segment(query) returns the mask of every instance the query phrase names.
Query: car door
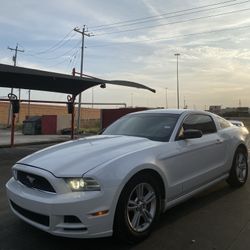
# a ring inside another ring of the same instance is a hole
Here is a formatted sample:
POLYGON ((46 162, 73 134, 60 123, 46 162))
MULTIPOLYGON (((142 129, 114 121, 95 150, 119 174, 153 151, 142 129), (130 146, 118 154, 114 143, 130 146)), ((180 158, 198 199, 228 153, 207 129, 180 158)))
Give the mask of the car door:
POLYGON ((204 114, 189 114, 184 120, 175 141, 176 147, 179 153, 174 158, 176 181, 182 184, 183 193, 187 193, 215 179, 224 173, 223 167, 225 163, 225 144, 223 139, 218 135, 215 124, 211 116, 204 114), (203 134, 202 137, 193 139, 180 139, 183 131, 187 129, 196 129, 201 130, 203 134))

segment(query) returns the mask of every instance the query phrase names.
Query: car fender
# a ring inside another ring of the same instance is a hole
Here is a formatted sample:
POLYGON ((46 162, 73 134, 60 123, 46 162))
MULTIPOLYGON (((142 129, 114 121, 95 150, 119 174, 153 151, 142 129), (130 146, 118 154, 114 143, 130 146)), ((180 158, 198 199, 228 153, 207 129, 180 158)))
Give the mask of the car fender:
MULTIPOLYGON (((164 184, 165 198, 167 193, 168 188, 168 184, 166 176, 161 168, 152 163, 146 163, 146 162, 136 165, 132 164, 128 164, 129 160, 126 156, 127 160, 123 159, 123 161, 119 160, 119 165, 117 168, 118 161, 115 161, 111 164, 101 169, 88 172, 88 176, 93 177, 98 180, 98 179, 103 180, 103 178, 107 178, 107 186, 104 188, 111 189, 114 191, 113 194, 112 202, 110 205, 110 211, 109 209, 110 218, 112 221, 112 225, 114 218, 118 201, 122 191, 125 186, 134 175, 141 171, 146 170, 151 170, 156 172, 160 176, 164 184)), ((164 200, 163 205, 167 204, 164 200)), ((165 207, 162 208, 165 209, 165 207)))

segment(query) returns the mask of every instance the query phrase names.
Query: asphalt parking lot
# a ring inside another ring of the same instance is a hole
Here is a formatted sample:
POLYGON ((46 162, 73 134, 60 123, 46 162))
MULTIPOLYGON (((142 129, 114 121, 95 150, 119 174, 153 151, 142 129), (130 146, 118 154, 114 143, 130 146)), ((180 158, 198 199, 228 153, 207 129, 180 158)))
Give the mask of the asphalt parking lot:
POLYGON ((191 199, 171 209, 161 216, 160 220, 151 236, 143 242, 134 246, 130 246, 117 243, 111 238, 89 240, 69 239, 52 236, 36 229, 19 220, 17 217, 12 214, 8 206, 5 191, 5 184, 11 175, 11 166, 19 159, 39 149, 45 147, 45 145, 33 145, 13 148, 0 148, 0 250, 26 250, 33 249, 60 250, 77 248, 84 249, 142 249, 146 250, 153 249, 167 249, 171 250, 180 249, 199 249, 203 250, 210 249, 233 249, 237 250, 250 249, 250 179, 244 187, 239 189, 233 189, 223 182, 191 199))

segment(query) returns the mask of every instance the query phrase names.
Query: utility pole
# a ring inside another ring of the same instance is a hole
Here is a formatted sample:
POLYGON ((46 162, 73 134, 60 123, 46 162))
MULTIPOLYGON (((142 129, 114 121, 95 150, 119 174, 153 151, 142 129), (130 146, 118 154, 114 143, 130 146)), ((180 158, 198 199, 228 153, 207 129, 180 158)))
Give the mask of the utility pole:
POLYGON ((168 108, 168 95, 167 97, 168 92, 167 94, 168 88, 165 88, 165 97, 166 105, 165 106, 167 110, 168 108))
MULTIPOLYGON (((83 71, 83 65, 84 49, 84 40, 85 36, 91 37, 89 36, 92 36, 88 33, 86 33, 86 25, 84 25, 81 31, 79 28, 74 28, 74 32, 75 31, 81 34, 82 35, 82 39, 81 54, 81 64, 80 73, 80 77, 82 77, 83 71)), ((81 107, 82 97, 82 93, 79 94, 78 105, 78 109, 77 126, 77 133, 79 134, 81 118, 81 107)))
POLYGON ((94 100, 94 90, 92 86, 92 108, 93 110, 94 100))
POLYGON ((31 91, 29 88, 28 93, 28 117, 30 117, 30 103, 31 95, 31 91))
POLYGON ((173 54, 176 56, 177 60, 177 107, 179 110, 179 73, 178 70, 179 72, 178 65, 178 57, 181 55, 179 53, 175 53, 177 54, 173 54))
POLYGON ((184 95, 184 109, 187 109, 188 107, 186 100, 186 97, 184 95))
MULTIPOLYGON (((15 51, 15 53, 12 59, 14 63, 14 67, 16 67, 17 57, 17 52, 24 52, 24 50, 22 50, 18 49, 18 44, 17 42, 16 48, 12 48, 8 47, 9 50, 14 51, 15 51)), ((10 125, 11 109, 11 104, 9 107, 8 122, 8 126, 10 125)), ((19 93, 18 96, 20 102, 21 93, 21 89, 19 89, 19 93)), ((13 94, 13 88, 11 88, 11 94, 13 94)), ((17 122, 19 122, 19 114, 18 117, 17 122)))
POLYGON ((131 108, 133 108, 133 93, 131 93, 131 108))

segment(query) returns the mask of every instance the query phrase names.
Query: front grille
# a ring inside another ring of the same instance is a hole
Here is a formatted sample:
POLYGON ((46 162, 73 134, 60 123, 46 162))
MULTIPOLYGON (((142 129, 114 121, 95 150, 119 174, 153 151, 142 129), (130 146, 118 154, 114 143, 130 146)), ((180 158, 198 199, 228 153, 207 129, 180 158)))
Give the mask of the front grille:
POLYGON ((12 201, 10 201, 11 203, 12 208, 20 214, 26 218, 32 221, 36 222, 45 226, 49 227, 49 216, 44 215, 33 212, 32 212, 21 207, 16 204, 12 201))
POLYGON ((19 181, 26 186, 32 188, 38 189, 44 191, 55 193, 55 191, 51 184, 47 181, 44 177, 29 173, 18 170, 17 171, 17 180, 19 181))

